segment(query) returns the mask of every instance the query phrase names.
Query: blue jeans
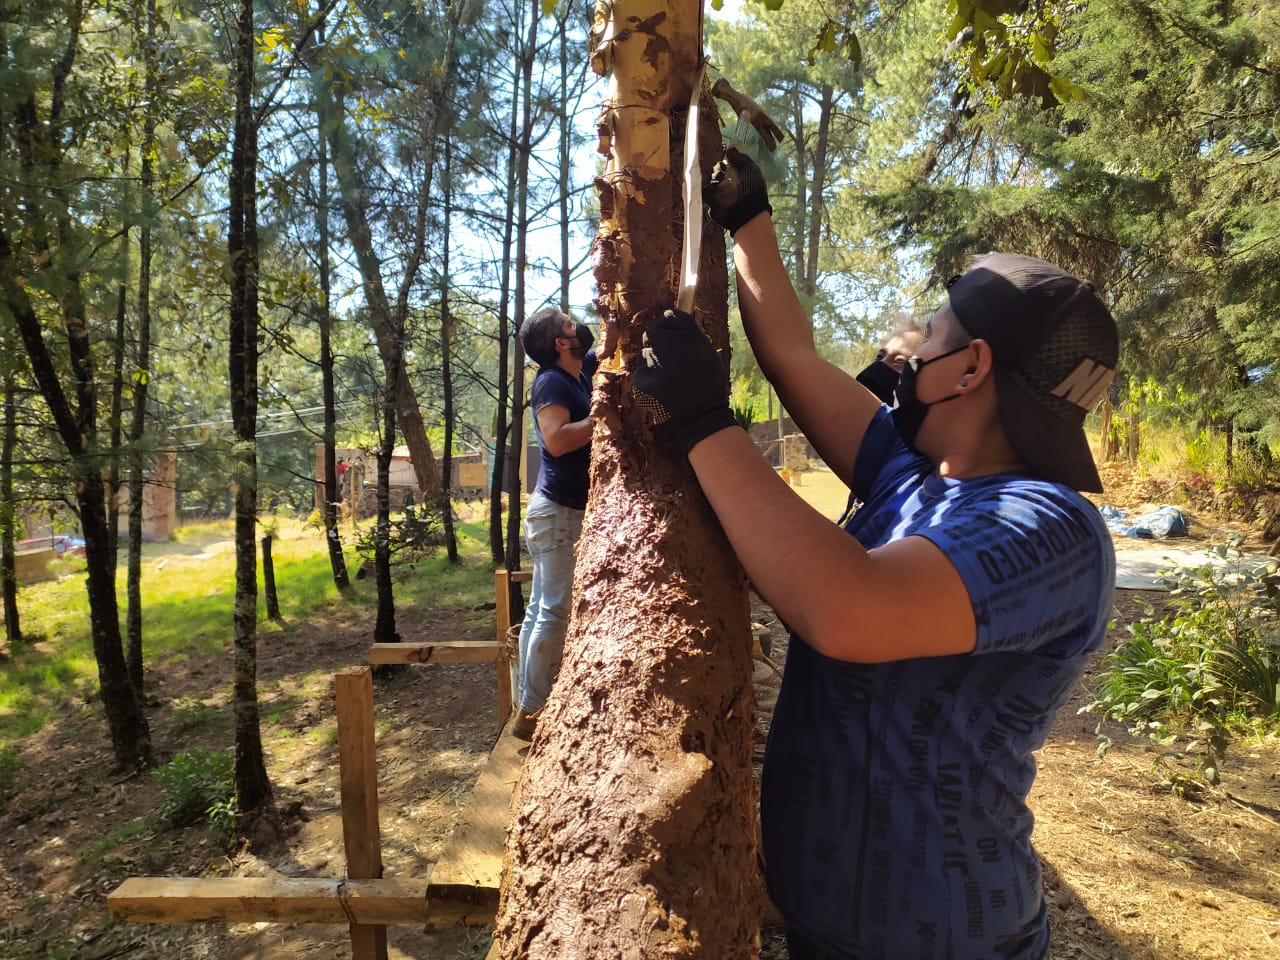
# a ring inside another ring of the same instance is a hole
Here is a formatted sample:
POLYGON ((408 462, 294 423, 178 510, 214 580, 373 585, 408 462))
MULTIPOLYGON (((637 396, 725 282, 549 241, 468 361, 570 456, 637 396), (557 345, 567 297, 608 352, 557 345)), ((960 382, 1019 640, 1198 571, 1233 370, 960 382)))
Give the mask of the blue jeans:
POLYGON ((532 557, 533 575, 530 595, 519 637, 519 708, 529 713, 541 709, 550 694, 551 687, 560 666, 571 601, 575 557, 574 546, 580 535, 584 511, 562 506, 535 492, 529 502, 523 524, 525 540, 532 557))

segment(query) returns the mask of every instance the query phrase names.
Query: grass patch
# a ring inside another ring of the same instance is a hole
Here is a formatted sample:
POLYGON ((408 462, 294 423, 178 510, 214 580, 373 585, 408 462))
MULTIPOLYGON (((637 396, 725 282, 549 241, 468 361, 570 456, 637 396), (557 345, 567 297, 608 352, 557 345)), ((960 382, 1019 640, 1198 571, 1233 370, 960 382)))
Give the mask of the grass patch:
MULTIPOLYGON (((235 580, 234 526, 230 520, 181 527, 171 541, 144 544, 141 583, 144 657, 149 665, 165 660, 184 660, 193 653, 216 655, 228 649, 232 642, 235 580)), ((0 749, 51 724, 70 703, 97 701, 98 680, 83 576, 75 576, 25 587, 19 597, 24 630, 34 641, 16 647, 0 666, 0 749)), ((287 635, 295 625, 315 616, 374 610, 376 591, 372 579, 354 583, 349 596, 341 597, 334 586, 323 532, 298 521, 276 518, 271 552, 283 622, 267 622, 259 562, 259 634, 287 635)), ((474 608, 493 600, 493 568, 488 557, 487 510, 462 505, 463 520, 457 527, 462 564, 450 564, 444 551, 394 568, 397 616, 445 609, 474 608)), ((196 701, 183 701, 173 708, 179 729, 191 729, 215 723, 221 709, 196 701)), ((127 572, 122 553, 118 576, 119 619, 124 630, 127 572)), ((266 724, 279 723, 297 704, 280 701, 263 714, 266 724)), ((346 529, 346 559, 353 575, 359 562, 346 529)))
POLYGON ((108 852, 121 844, 138 836, 148 828, 148 824, 144 818, 136 818, 115 829, 109 834, 94 841, 77 854, 77 862, 82 865, 99 860, 108 852))
POLYGON ((179 730, 185 731, 215 727, 225 719, 225 708, 189 698, 180 698, 171 706, 171 714, 175 727, 179 730))

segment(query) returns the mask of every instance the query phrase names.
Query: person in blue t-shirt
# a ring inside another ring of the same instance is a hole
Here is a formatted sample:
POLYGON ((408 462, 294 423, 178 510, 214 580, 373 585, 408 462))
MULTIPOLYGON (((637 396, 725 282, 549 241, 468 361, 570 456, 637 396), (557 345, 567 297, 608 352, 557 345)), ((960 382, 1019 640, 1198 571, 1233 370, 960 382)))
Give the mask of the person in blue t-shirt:
POLYGON ((523 530, 534 568, 531 591, 519 637, 519 691, 513 735, 529 741, 535 731, 537 714, 544 705, 560 665, 570 606, 574 565, 574 546, 579 537, 587 498, 592 422, 590 418, 591 380, 597 366, 591 331, 556 308, 546 308, 529 317, 519 331, 524 352, 540 366, 531 390, 531 405, 541 456, 539 479, 525 511, 523 530))
POLYGON ((810 508, 771 469, 729 411, 723 364, 691 316, 670 311, 649 330, 632 382, 666 433, 688 460, 755 587, 793 631, 764 759, 761 804, 763 860, 767 890, 786 921, 791 960, 1043 960, 1050 933, 1027 799, 1035 774, 1035 753, 1105 632, 1115 578, 1110 535, 1093 505, 1076 491, 1102 489, 1082 423, 1113 377, 1118 355, 1118 330, 1092 285, 1038 259, 1003 253, 985 255, 953 281, 896 385, 892 409, 820 354, 780 256, 763 179, 752 161, 731 148, 706 190, 713 220, 731 230, 743 322, 760 365, 818 453, 865 504, 841 529, 810 508))

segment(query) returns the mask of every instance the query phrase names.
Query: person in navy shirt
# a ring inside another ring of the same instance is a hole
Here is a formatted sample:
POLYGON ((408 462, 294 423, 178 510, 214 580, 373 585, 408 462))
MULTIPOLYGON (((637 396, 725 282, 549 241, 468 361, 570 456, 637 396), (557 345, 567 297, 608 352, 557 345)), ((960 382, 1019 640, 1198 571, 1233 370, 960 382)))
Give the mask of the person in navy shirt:
POLYGON ((983 256, 952 282, 895 387, 892 409, 820 354, 779 252, 762 175, 751 159, 730 147, 706 192, 713 220, 732 231, 741 317, 760 366, 820 456, 865 504, 840 527, 811 509, 775 474, 729 412, 722 361, 689 315, 670 311, 645 333, 645 349, 633 364, 633 385, 657 426, 683 452, 755 587, 793 631, 764 759, 761 801, 763 863, 767 890, 785 919, 791 960, 1043 960, 1049 948, 1048 922, 1027 797, 1036 772, 1035 753, 1105 632, 1115 580, 1111 538, 1096 508, 1076 491, 1102 489, 1082 423, 1113 377, 1119 345, 1115 323, 1091 284, 1037 258, 1001 253, 983 256))
POLYGON ((587 498, 592 422, 590 418, 591 378, 597 366, 591 331, 556 308, 546 308, 527 318, 519 333, 524 352, 540 367, 530 394, 541 458, 537 486, 528 503, 523 523, 525 541, 533 561, 533 580, 519 639, 519 692, 513 736, 531 740, 538 713, 545 704, 560 665, 571 598, 575 544, 579 537, 587 498))

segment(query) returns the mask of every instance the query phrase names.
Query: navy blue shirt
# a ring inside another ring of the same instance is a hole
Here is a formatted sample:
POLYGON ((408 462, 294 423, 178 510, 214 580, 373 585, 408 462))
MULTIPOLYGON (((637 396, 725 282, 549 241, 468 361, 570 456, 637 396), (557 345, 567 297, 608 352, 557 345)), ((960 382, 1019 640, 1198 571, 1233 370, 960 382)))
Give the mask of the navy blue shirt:
POLYGON ((557 405, 568 409, 570 423, 587 418, 590 410, 591 378, 599 365, 594 351, 588 351, 584 357, 582 371, 576 379, 557 365, 540 367, 531 391, 531 406, 534 412, 534 425, 541 452, 541 464, 536 491, 558 504, 575 509, 584 509, 587 501, 590 443, 557 457, 547 452, 536 414, 548 405, 557 405))
MULTIPOLYGON (((852 489, 867 500, 844 528, 868 549, 911 535, 927 537, 952 561, 968 589, 977 628, 976 648, 969 654, 865 664, 829 660, 793 634, 766 751, 762 792, 763 847, 769 893, 791 926, 835 956, 868 960, 1041 960, 1049 940, 1039 864, 1031 845, 1033 817, 1025 801, 1035 775, 1035 753, 1105 632, 1116 570, 1110 537, 1094 505, 1065 487, 1015 472, 959 480, 937 476, 932 462, 903 446, 885 406, 872 421, 859 452, 852 489)), ((930 583, 922 582, 902 602, 929 602, 930 583)))

